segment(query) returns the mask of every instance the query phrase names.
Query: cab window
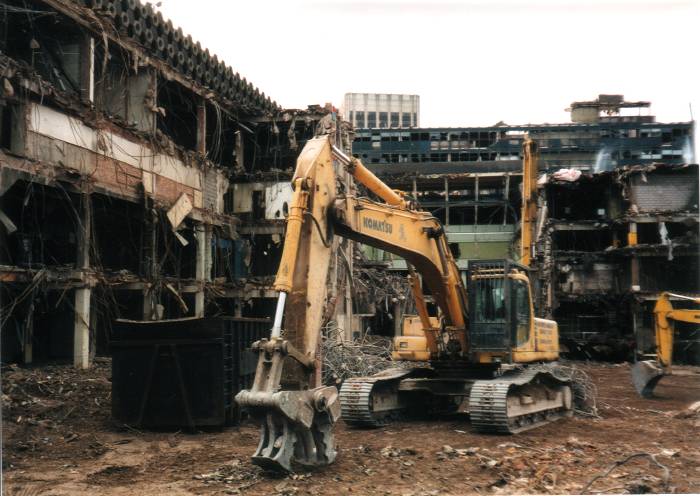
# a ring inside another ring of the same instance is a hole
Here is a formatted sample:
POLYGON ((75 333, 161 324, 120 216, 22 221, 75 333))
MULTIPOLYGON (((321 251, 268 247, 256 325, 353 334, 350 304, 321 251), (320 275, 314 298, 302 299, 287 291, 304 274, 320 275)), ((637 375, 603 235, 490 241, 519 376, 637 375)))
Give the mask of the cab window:
POLYGON ((515 329, 516 333, 515 340, 518 347, 528 342, 530 327, 530 311, 529 288, 527 282, 514 280, 513 283, 515 322, 515 329))
POLYGON ((488 279, 480 280, 474 285, 476 289, 474 316, 474 322, 489 323, 504 322, 506 317, 504 293, 504 280, 500 278, 488 279))

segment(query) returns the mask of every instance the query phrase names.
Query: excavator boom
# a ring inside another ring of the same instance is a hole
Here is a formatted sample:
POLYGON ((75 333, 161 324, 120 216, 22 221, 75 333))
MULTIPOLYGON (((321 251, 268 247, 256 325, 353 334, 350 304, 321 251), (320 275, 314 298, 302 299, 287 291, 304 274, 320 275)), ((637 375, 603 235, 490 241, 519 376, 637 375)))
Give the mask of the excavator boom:
POLYGON ((533 249, 533 233, 535 226, 537 214, 537 185, 538 169, 539 151, 537 143, 528 137, 523 144, 523 168, 521 232, 520 261, 523 265, 530 266, 533 249))

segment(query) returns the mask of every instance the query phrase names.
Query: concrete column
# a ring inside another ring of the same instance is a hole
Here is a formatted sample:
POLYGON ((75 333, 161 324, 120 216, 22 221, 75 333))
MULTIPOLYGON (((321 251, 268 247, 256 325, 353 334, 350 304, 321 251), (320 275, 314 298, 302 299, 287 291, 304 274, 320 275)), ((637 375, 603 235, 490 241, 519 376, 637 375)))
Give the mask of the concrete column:
POLYGON ((202 98, 197 105, 197 119, 196 142, 196 151, 202 154, 206 154, 206 101, 202 98))
MULTIPOLYGON (((349 282, 346 282, 344 300, 344 306, 343 327, 345 331, 345 339, 348 341, 352 341, 354 328, 354 317, 352 305, 352 291, 349 282)), ((352 277, 352 274, 345 274, 348 279, 352 277)), ((351 260, 349 264, 353 264, 351 260)))
MULTIPOLYGON (((74 306, 75 310, 74 319, 74 367, 85 369, 90 368, 90 304, 92 289, 88 286, 76 288, 74 306)), ((90 266, 90 255, 92 224, 92 217, 91 196, 83 193, 82 200, 81 217, 80 221, 77 265, 83 272, 83 277, 90 266)))
MULTIPOLYGON (((640 284, 639 263, 636 253, 633 252, 630 259, 630 288, 632 292, 637 292, 641 290, 640 284)), ((629 224, 628 239, 628 246, 632 247, 638 245, 637 225, 634 221, 629 224)))
POLYGON ((77 268, 81 270, 86 270, 90 268, 90 255, 92 228, 92 219, 91 196, 88 194, 83 194, 82 198, 81 215, 79 227, 78 238, 77 268))
POLYGON ((74 335, 74 366, 77 368, 86 369, 90 367, 90 303, 92 290, 89 288, 79 288, 75 290, 75 300, 74 304, 75 310, 74 335))
POLYGON ((475 208, 474 214, 475 216, 474 221, 475 233, 478 222, 478 213, 479 191, 479 176, 475 175, 475 208))
POLYGON ((444 179, 444 193, 445 197, 444 201, 445 211, 445 225, 449 227, 449 215, 450 211, 449 204, 449 184, 447 176, 445 176, 444 179))
POLYGON ((85 101, 94 102, 95 98, 95 42, 94 38, 90 36, 86 36, 81 46, 80 91, 81 98, 85 101))
POLYGON ((201 287, 195 294, 195 317, 204 317, 204 311, 205 300, 204 295, 204 284, 206 279, 207 255, 207 236, 206 227, 202 224, 198 224, 195 229, 195 234, 197 242, 196 259, 196 276, 197 284, 201 287))
POLYGON ((34 292, 32 292, 31 299, 28 308, 24 323, 23 336, 23 364, 31 364, 33 361, 33 355, 34 313, 34 292))
POLYGON ((239 130, 235 132, 235 150, 236 160, 235 166, 240 169, 244 170, 245 167, 244 162, 244 143, 243 136, 242 132, 239 130))
MULTIPOLYGON (((145 223, 145 233, 144 238, 145 242, 143 259, 144 261, 144 274, 147 280, 152 284, 156 279, 157 265, 157 233, 156 229, 158 218, 152 201, 149 197, 146 202, 145 223)), ((143 295, 143 320, 154 320, 154 311, 158 302, 152 288, 145 288, 143 295)))
POLYGON ((213 268, 213 264, 212 245, 214 237, 213 230, 213 226, 209 224, 204 224, 205 232, 205 248, 204 255, 205 265, 204 280, 207 282, 211 282, 212 279, 211 276, 213 268))
POLYGON ((503 225, 506 225, 507 221, 508 208, 509 200, 510 176, 510 174, 506 174, 505 177, 505 183, 504 200, 505 202, 504 206, 503 221, 503 225))
POLYGON ((402 335, 402 322, 401 301, 397 299, 393 304, 394 331, 394 337, 398 337, 402 335))
POLYGON ((152 320, 154 306, 151 297, 151 293, 149 289, 144 289, 143 294, 143 303, 142 320, 152 320))
POLYGON ((641 290, 639 274, 639 260, 636 255, 632 255, 630 262, 630 270, 631 274, 630 278, 631 284, 631 288, 630 288, 632 292, 637 292, 641 290))

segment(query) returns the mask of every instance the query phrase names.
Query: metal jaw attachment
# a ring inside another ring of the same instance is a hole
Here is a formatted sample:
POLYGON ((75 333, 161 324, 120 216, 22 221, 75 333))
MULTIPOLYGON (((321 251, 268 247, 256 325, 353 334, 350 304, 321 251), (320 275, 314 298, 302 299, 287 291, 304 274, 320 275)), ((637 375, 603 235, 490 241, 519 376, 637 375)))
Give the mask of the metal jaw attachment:
POLYGON ((308 367, 309 365, 303 357, 288 341, 274 337, 270 340, 263 339, 253 344, 253 348, 259 355, 255 379, 252 389, 241 391, 236 397, 236 401, 240 407, 247 409, 252 418, 259 422, 261 426, 260 442, 252 459, 254 463, 266 469, 284 471, 292 471, 292 461, 307 466, 323 466, 333 462, 336 455, 332 426, 340 416, 340 406, 337 389, 333 387, 322 387, 306 390, 290 390, 280 391, 280 381, 284 360, 288 356, 297 360, 308 367))

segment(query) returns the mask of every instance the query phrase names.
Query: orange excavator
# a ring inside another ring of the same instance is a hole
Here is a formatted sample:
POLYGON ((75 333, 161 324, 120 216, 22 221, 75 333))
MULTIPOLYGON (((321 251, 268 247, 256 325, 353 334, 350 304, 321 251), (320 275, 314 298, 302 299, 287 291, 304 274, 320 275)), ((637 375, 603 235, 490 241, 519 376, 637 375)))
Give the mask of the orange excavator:
POLYGON ((659 297, 653 310, 655 327, 656 352, 650 360, 641 360, 636 362, 631 369, 633 383, 640 396, 647 398, 652 397, 655 387, 664 376, 672 375, 671 369, 673 355, 674 333, 674 325, 675 321, 700 324, 700 309, 674 309, 671 299, 691 302, 696 305, 700 305, 700 297, 693 297, 664 292, 659 297))
POLYGON ((415 199, 386 185, 359 161, 333 146, 328 135, 309 140, 299 156, 292 182, 294 190, 289 213, 283 252, 275 283, 279 296, 271 336, 256 343, 254 348, 259 355, 253 388, 240 392, 235 400, 261 425, 261 438, 252 462, 271 469, 291 470, 293 462, 305 465, 326 465, 336 457, 332 425, 341 417, 349 426, 378 426, 414 410, 434 412, 468 411, 473 428, 484 432, 517 433, 572 414, 572 384, 554 375, 547 365, 559 358, 557 323, 535 317, 528 268, 508 260, 469 261, 466 288, 450 249, 444 227, 431 213, 421 210, 415 199), (340 390, 320 384, 318 348, 326 299, 334 234, 388 251, 406 260, 421 330, 394 339, 394 356, 400 360, 422 362, 419 366, 394 368, 370 377, 346 379, 340 390), (344 169, 382 201, 347 193, 337 194, 337 176, 344 169), (430 315, 423 288, 427 288, 438 311, 430 315))

